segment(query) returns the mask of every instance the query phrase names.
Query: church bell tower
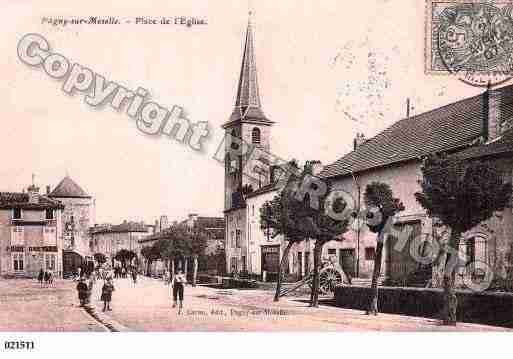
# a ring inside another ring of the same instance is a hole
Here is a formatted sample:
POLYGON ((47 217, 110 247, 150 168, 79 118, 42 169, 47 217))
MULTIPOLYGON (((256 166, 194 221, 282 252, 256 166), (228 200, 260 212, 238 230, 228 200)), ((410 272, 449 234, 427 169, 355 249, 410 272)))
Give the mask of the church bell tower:
POLYGON ((269 183, 269 171, 262 168, 260 172, 250 168, 252 175, 247 175, 249 156, 252 150, 246 151, 241 148, 248 145, 252 148, 256 148, 266 153, 270 153, 270 131, 273 124, 263 113, 259 92, 256 63, 253 39, 253 27, 250 15, 247 27, 241 68, 239 77, 237 94, 233 111, 228 121, 222 126, 226 133, 225 162, 225 210, 240 208, 244 206, 243 193, 253 190, 257 190, 269 183), (240 146, 240 141, 230 141, 233 137, 242 140, 244 145, 240 146))

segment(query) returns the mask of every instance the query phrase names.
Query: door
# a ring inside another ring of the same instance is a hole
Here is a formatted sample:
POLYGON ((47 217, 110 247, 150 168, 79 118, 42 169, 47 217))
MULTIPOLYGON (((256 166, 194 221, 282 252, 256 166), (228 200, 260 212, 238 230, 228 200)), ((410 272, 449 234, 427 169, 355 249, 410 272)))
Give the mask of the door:
POLYGON ((347 249, 340 249, 339 263, 345 273, 352 278, 353 277, 355 276, 355 249, 349 248, 347 249))

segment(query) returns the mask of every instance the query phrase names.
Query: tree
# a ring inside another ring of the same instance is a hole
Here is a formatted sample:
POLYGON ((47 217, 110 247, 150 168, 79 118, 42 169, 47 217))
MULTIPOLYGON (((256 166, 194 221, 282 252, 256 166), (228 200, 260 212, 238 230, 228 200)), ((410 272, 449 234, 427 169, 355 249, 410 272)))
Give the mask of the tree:
POLYGON ((321 261, 322 247, 329 241, 341 239, 341 235, 347 231, 349 221, 347 215, 341 219, 336 216, 331 216, 328 210, 330 209, 337 213, 342 213, 348 205, 339 197, 333 201, 329 200, 332 189, 330 185, 313 176, 313 165, 316 161, 307 161, 302 171, 292 171, 284 187, 278 196, 261 209, 261 223, 264 228, 268 226, 272 228, 273 235, 283 234, 288 242, 281 261, 280 266, 275 300, 278 300, 282 277, 282 267, 288 257, 288 253, 293 243, 308 238, 315 239, 314 255, 313 281, 310 304, 313 308, 318 306, 319 280, 319 272, 321 261), (320 186, 326 186, 326 191, 317 197, 315 202, 310 197, 309 192, 317 193, 320 186))
POLYGON ((385 183, 375 181, 367 185, 364 194, 364 202, 369 210, 368 226, 371 231, 378 234, 377 239, 371 288, 371 297, 367 314, 372 314, 377 315, 378 311, 378 279, 380 275, 381 269, 382 256, 385 232, 387 223, 389 219, 399 212, 405 209, 403 204, 398 198, 394 198, 391 188, 385 183))
POLYGON ((122 266, 125 267, 126 267, 126 262, 127 262, 131 263, 132 261, 136 256, 136 254, 132 251, 125 249, 120 249, 116 254, 114 258, 116 260, 122 262, 122 266))
POLYGON ((105 254, 101 253, 95 253, 93 256, 94 259, 100 266, 107 262, 107 258, 105 254))
POLYGON ((482 222, 487 220, 497 211, 502 211, 511 198, 511 184, 504 182, 501 173, 495 166, 488 162, 477 161, 465 162, 442 155, 431 155, 426 158, 422 167, 423 178, 420 182, 422 192, 415 193, 416 199, 429 215, 438 219, 451 230, 447 246, 441 249, 440 258, 445 258, 445 264, 443 281, 444 297, 443 325, 456 325, 457 298, 454 291, 456 267, 458 260, 458 250, 461 234, 471 229, 482 222))
POLYGON ((304 240, 304 233, 301 229, 301 224, 296 216, 298 208, 302 203, 296 200, 292 195, 291 191, 285 189, 269 201, 265 202, 260 209, 260 217, 261 229, 268 232, 272 239, 282 234, 287 242, 280 262, 274 301, 279 301, 280 294, 283 278, 283 270, 293 244, 298 243, 304 240))

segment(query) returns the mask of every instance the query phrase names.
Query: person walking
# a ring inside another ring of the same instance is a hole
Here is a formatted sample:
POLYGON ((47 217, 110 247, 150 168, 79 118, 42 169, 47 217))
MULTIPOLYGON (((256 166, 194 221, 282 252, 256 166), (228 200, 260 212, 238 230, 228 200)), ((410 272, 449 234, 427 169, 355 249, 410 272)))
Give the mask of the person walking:
POLYGON ((133 281, 134 288, 137 282, 137 272, 135 268, 133 268, 131 272, 131 276, 133 281))
POLYGON ((43 287, 44 279, 44 272, 42 268, 40 270, 37 278, 41 288, 43 287))
POLYGON ((48 269, 47 272, 47 281, 49 286, 52 287, 53 287, 53 280, 54 278, 52 270, 48 269))
POLYGON ((179 302, 178 310, 178 314, 182 313, 183 302, 184 296, 184 287, 186 283, 186 279, 184 274, 183 274, 182 270, 178 270, 178 272, 173 278, 171 284, 172 289, 173 287, 173 303, 172 307, 176 308, 177 298, 179 302))
POLYGON ((113 310, 110 307, 110 303, 112 299, 112 293, 115 289, 111 279, 107 279, 102 288, 101 300, 105 303, 103 309, 104 313, 107 309, 109 311, 113 310))
POLYGON ((89 290, 88 286, 84 278, 80 277, 79 281, 76 288, 78 292, 78 297, 80 302, 80 306, 82 307, 86 305, 89 290))

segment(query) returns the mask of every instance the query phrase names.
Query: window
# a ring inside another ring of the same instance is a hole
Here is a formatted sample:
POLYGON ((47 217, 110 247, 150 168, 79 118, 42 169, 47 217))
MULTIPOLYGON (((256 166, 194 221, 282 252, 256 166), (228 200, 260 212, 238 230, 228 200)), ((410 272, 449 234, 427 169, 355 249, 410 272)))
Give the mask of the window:
POLYGON ((368 260, 375 260, 375 248, 373 247, 368 247, 366 248, 365 249, 365 259, 368 260))
POLYGON ((255 207, 256 206, 252 205, 252 216, 256 215, 255 214, 255 207))
POLYGON ((53 209, 46 209, 46 218, 47 220, 51 220, 54 219, 54 213, 53 209))
POLYGON ((231 231, 231 237, 230 235, 231 241, 231 246, 232 248, 236 248, 235 236, 234 231, 231 231))
POLYGON ((23 246, 24 244, 24 230, 22 226, 16 226, 12 228, 11 245, 19 246, 23 246))
POLYGON ((230 265, 231 267, 231 272, 233 273, 238 271, 237 266, 237 257, 231 257, 230 265))
POLYGON ((15 271, 23 271, 24 269, 24 253, 12 253, 12 257, 13 269, 15 271))
POLYGON ((255 144, 260 144, 261 142, 261 134, 260 129, 255 127, 252 131, 252 143, 255 144))
POLYGON ((22 217, 21 209, 19 208, 14 208, 13 211, 13 217, 11 218, 16 219, 21 219, 22 217))

